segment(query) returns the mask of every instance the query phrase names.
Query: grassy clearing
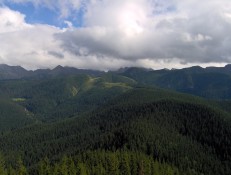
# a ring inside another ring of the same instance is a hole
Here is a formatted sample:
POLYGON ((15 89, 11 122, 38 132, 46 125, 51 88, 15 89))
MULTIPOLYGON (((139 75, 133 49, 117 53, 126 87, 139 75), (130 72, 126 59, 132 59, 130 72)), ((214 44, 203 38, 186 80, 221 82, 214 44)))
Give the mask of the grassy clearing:
POLYGON ((71 89, 71 92, 73 97, 77 95, 78 91, 78 90, 74 85, 71 89))
POLYGON ((124 83, 111 83, 105 82, 104 85, 105 88, 120 87, 125 88, 129 88, 130 90, 131 87, 124 83))
POLYGON ((24 98, 12 98, 12 101, 17 102, 23 102, 27 100, 24 98))

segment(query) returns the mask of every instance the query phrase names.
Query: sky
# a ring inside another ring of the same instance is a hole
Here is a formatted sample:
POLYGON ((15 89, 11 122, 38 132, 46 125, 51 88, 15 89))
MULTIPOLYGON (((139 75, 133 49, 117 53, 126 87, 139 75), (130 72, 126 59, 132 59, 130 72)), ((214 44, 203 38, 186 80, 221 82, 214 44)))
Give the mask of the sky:
POLYGON ((169 68, 179 68, 197 65, 204 67, 211 66, 223 66, 231 62, 231 0, 184 0, 0 0, 0 64, 19 65, 27 69, 33 70, 40 68, 53 68, 58 65, 74 67, 85 69, 108 70, 114 70, 123 67, 143 67, 156 69, 169 68))

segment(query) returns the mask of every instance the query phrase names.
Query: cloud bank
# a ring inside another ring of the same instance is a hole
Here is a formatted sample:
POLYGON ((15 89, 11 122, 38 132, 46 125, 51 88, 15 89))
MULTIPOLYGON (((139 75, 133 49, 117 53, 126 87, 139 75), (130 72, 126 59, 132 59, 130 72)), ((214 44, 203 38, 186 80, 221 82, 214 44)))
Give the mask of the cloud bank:
MULTIPOLYGON (((12 10, 5 6, 0 8, 0 62, 22 65, 27 68, 52 67, 58 64, 83 68, 89 68, 105 70, 128 66, 140 66, 156 68, 168 68, 189 66, 199 64, 203 66, 212 65, 222 65, 231 61, 231 38, 230 34, 231 24, 231 2, 227 0, 207 0, 203 1, 195 0, 182 1, 178 0, 168 0, 164 1, 156 0, 119 0, 115 1, 107 0, 95 0, 81 1, 67 0, 63 1, 43 0, 37 0, 33 2, 35 6, 45 6, 49 9, 58 10, 59 16, 67 23, 69 27, 63 28, 41 24, 28 24, 25 20, 25 15, 12 10), (78 27, 66 20, 72 13, 81 10, 85 11, 81 17, 83 22, 82 26, 78 27)), ((14 0, 10 3, 29 3, 29 0, 14 0)))

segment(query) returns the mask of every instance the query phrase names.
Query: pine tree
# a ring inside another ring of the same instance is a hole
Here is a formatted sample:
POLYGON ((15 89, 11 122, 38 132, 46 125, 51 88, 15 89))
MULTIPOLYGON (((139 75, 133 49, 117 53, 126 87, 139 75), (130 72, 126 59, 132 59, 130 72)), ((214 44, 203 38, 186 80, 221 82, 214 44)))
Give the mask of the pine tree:
POLYGON ((114 152, 113 154, 109 155, 108 160, 108 174, 113 175, 118 175, 119 173, 119 162, 117 157, 114 152))
POLYGON ((154 161, 152 164, 152 174, 159 175, 160 175, 160 171, 159 164, 157 161, 154 161))
POLYGON ((131 175, 137 175, 138 169, 137 159, 136 158, 134 154, 132 154, 131 157, 130 163, 131 175))
POLYGON ((8 175, 16 175, 16 171, 15 170, 11 165, 8 170, 8 175))
POLYGON ((144 168, 143 159, 140 163, 139 161, 138 174, 139 175, 144 175, 144 168))
POLYGON ((60 175, 59 169, 59 165, 56 163, 53 167, 52 171, 52 175, 60 175))
POLYGON ((39 175, 51 175, 51 171, 49 159, 46 157, 45 159, 39 162, 39 175))
POLYGON ((72 158, 69 158, 68 161, 68 175, 76 175, 77 173, 76 167, 74 162, 72 158))
POLYGON ((144 167, 144 174, 147 175, 151 175, 151 163, 150 159, 148 159, 147 157, 143 159, 145 160, 144 163, 145 166, 144 167))
POLYGON ((79 168, 77 168, 78 170, 78 174, 81 175, 88 175, 87 170, 85 164, 81 163, 79 163, 77 167, 79 168))
POLYGON ((68 167, 67 165, 68 161, 67 163, 68 159, 67 156, 64 156, 61 161, 60 164, 60 174, 63 175, 68 175, 68 167))
POLYGON ((122 157, 120 163, 120 174, 123 175, 130 175, 131 174, 130 171, 129 158, 127 153, 123 153, 125 154, 122 154, 122 157))
POLYGON ((27 175, 27 170, 25 166, 24 167, 23 162, 21 158, 19 158, 17 162, 17 170, 16 168, 17 175, 27 175))
POLYGON ((94 167, 94 169, 93 174, 98 175, 106 175, 106 172, 103 166, 101 165, 103 164, 98 164, 98 165, 94 167))
POLYGON ((0 152, 0 175, 6 175, 7 173, 5 167, 5 162, 2 155, 1 154, 0 152))

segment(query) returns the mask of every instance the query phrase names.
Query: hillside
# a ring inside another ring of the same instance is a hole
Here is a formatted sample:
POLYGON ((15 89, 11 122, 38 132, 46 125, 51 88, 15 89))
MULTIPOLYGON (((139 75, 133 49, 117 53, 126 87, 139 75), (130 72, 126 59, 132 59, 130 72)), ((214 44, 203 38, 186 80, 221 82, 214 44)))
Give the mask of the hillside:
POLYGON ((0 84, 0 169, 0 174, 10 174, 15 175, 20 172, 24 175, 29 174, 37 175, 50 174, 86 174, 90 175, 113 174, 149 174, 174 175, 183 174, 209 174, 213 175, 220 174, 229 175, 231 171, 231 117, 229 92, 230 84, 229 66, 222 68, 205 68, 195 67, 178 70, 154 70, 139 68, 125 68, 115 72, 93 73, 80 71, 74 68, 64 68, 59 66, 53 70, 37 70, 39 73, 19 78, 1 79, 0 84), (198 96, 205 96, 205 99, 198 96))
POLYGON ((86 74, 79 74, 81 75, 61 76, 47 79, 43 79, 7 80, 1 81, 0 88, 0 92, 13 99, 14 98, 23 99, 23 101, 18 101, 17 105, 20 105, 31 113, 35 115, 38 120, 45 121, 59 120, 61 118, 65 118, 73 116, 89 110, 91 110, 100 105, 105 103, 113 97, 131 89, 135 82, 135 81, 125 77, 118 75, 114 75, 106 74, 101 77, 93 77, 86 74))
POLYGON ((4 64, 0 64, 0 80, 18 79, 33 78, 39 79, 50 78, 60 76, 77 75, 82 74, 86 74, 92 76, 99 76, 103 74, 103 72, 101 71, 93 70, 79 69, 71 67, 66 67, 58 66, 52 69, 39 69, 32 71, 31 69, 30 71, 25 69, 20 66, 11 66, 4 64))
POLYGON ((21 106, 16 104, 17 103, 13 102, 21 99, 8 99, 1 96, 0 101, 0 132, 6 131, 9 130, 14 130, 18 128, 22 128, 23 127, 37 122, 37 121, 31 113, 21 106))
POLYGON ((140 68, 128 68, 121 72, 116 72, 122 75, 133 79, 142 85, 155 86, 170 89, 195 95, 203 97, 210 99, 231 99, 231 73, 230 64, 222 68, 210 67, 206 68, 196 67, 181 69, 177 69, 169 70, 165 69, 161 70, 152 70, 140 68))
POLYGON ((94 78, 101 77, 105 77, 109 75, 114 76, 119 75, 124 79, 135 82, 140 85, 145 86, 151 86, 170 89, 195 95, 210 99, 226 99, 226 100, 231 98, 231 65, 227 65, 224 67, 210 67, 204 68, 197 66, 181 69, 177 69, 167 70, 169 69, 156 70, 141 68, 132 67, 130 68, 123 68, 113 72, 113 71, 108 73, 100 71, 79 69, 70 67, 66 67, 58 66, 53 69, 40 69, 32 71, 28 71, 19 66, 0 65, 0 80, 7 80, 11 79, 16 80, 22 80, 20 79, 39 81, 47 79, 48 80, 58 78, 64 78, 70 76, 74 76, 87 75, 94 78))
MULTIPOLYGON (((6 156, 8 160, 14 161, 15 155, 22 155, 27 166, 31 166, 47 156, 51 162, 61 158, 63 155, 74 156, 92 151, 102 150, 111 152, 120 151, 131 152, 131 154, 138 152, 147 156, 151 156, 153 161, 165 162, 172 167, 177 167, 181 175, 187 172, 197 174, 230 174, 230 155, 231 141, 229 137, 231 133, 230 126, 230 117, 226 113, 221 110, 213 108, 202 99, 195 97, 157 89, 138 88, 127 92, 108 103, 94 110, 81 116, 51 124, 40 124, 8 133, 0 137, 0 142, 3 143, 0 148, 6 156)), ((32 167, 31 171, 35 171, 32 167)))
POLYGON ((28 76, 29 72, 30 71, 28 71, 23 68, 19 66, 9 66, 5 64, 0 64, 0 80, 5 79, 18 79, 28 76))

